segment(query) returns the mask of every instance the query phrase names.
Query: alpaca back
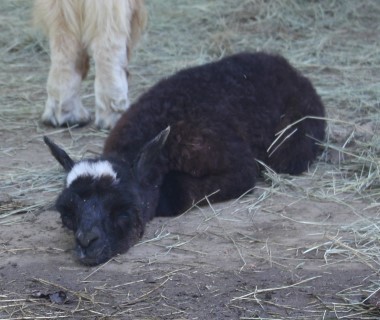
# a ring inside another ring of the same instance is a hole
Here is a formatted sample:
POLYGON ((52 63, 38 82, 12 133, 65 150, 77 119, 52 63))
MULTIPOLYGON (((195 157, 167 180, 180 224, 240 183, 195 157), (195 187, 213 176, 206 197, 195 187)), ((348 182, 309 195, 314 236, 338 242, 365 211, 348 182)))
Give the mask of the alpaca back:
MULTIPOLYGON (((298 129, 287 140, 279 139, 276 145, 276 151, 272 153, 267 151, 276 138, 276 134, 290 124, 305 117, 324 117, 325 113, 322 102, 310 81, 289 64, 283 57, 264 53, 240 53, 215 62, 182 70, 170 77, 160 81, 138 99, 122 117, 110 133, 105 145, 104 154, 114 153, 133 160, 135 152, 162 130, 179 122, 192 124, 195 132, 201 124, 215 135, 219 135, 222 140, 230 133, 239 136, 252 151, 256 158, 264 162, 270 162, 278 172, 287 172, 286 164, 280 164, 281 158, 285 155, 295 158, 290 152, 301 139, 308 147, 306 151, 308 161, 300 161, 305 164, 314 159, 318 150, 314 140, 323 140, 325 132, 325 121, 307 118, 291 129, 298 129), (307 135, 314 138, 306 138, 307 135)), ((302 165, 302 169, 292 170, 288 173, 299 173, 307 167, 302 165)), ((176 134, 173 129, 168 140, 176 134)))

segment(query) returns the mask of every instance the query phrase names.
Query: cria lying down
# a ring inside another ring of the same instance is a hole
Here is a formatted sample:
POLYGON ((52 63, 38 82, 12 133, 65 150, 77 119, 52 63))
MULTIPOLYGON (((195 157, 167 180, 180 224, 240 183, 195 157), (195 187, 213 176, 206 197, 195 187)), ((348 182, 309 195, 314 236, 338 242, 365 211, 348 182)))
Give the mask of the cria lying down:
POLYGON ((237 197, 254 186, 261 168, 256 159, 280 173, 301 174, 316 157, 319 150, 318 144, 325 136, 324 106, 309 80, 303 76, 282 57, 263 53, 240 53, 209 64, 183 70, 157 84, 140 97, 120 119, 106 140, 102 157, 75 162, 60 148, 45 137, 45 141, 54 156, 67 172, 66 185, 56 203, 64 225, 74 231, 76 242, 76 255, 83 264, 94 265, 104 262, 116 254, 125 252, 139 240, 143 234, 146 223, 156 216, 172 216, 182 213, 194 203, 211 194, 209 200, 213 202, 222 201, 237 197))

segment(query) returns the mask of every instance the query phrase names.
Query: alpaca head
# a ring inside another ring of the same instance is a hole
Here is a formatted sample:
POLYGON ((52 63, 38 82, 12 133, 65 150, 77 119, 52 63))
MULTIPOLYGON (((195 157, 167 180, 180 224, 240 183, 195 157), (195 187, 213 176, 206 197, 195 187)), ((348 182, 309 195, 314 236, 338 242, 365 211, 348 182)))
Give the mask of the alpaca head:
POLYGON ((68 173, 66 179, 65 186, 56 202, 56 209, 60 213, 63 225, 74 232, 76 244, 75 254, 81 263, 89 265, 94 265, 102 263, 119 253, 125 252, 139 240, 143 233, 145 224, 154 214, 155 207, 158 197, 158 186, 161 176, 154 167, 168 133, 159 135, 143 147, 132 164, 116 159, 97 159, 83 160, 75 163, 64 150, 59 147, 45 136, 44 141, 49 147, 53 155, 68 173))

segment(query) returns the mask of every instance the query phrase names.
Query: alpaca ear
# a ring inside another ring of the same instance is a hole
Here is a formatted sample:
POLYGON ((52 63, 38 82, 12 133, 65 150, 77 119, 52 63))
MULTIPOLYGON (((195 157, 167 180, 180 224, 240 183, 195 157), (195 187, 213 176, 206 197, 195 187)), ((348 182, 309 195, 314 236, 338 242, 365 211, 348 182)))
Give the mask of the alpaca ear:
POLYGON ((59 147, 47 137, 45 135, 43 138, 45 143, 49 148, 51 152, 54 157, 62 166, 66 172, 69 172, 72 168, 74 166, 74 162, 64 150, 59 147))
POLYGON ((154 165, 156 164, 161 154, 161 151, 166 142, 168 136, 170 132, 170 125, 165 130, 161 131, 157 136, 150 141, 146 143, 137 157, 135 164, 135 172, 139 181, 144 183, 153 184, 158 182, 156 180, 163 174, 159 170, 159 168, 156 169, 154 165))

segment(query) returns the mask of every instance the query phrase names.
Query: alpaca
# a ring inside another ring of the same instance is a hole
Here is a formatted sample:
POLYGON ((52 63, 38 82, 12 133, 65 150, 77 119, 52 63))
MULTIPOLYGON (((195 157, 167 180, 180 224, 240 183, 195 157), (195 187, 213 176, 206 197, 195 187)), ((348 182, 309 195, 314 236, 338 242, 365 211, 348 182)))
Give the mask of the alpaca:
POLYGON ((83 107, 80 95, 80 83, 85 78, 89 67, 89 53, 93 57, 96 70, 95 85, 95 123, 98 128, 112 128, 123 112, 129 107, 128 92, 127 67, 131 51, 138 39, 145 24, 146 14, 143 0, 40 0, 35 0, 34 9, 34 20, 36 25, 42 28, 49 38, 51 57, 51 64, 47 84, 47 99, 42 118, 43 122, 54 126, 71 125, 76 124, 83 125, 88 123, 91 119, 89 111, 83 107))
POLYGON ((311 82, 292 67, 283 57, 264 53, 240 53, 209 64, 187 69, 159 82, 139 98, 120 119, 106 140, 102 156, 96 159, 83 160, 76 163, 59 147, 46 137, 45 141, 53 155, 67 172, 66 185, 56 203, 64 225, 74 231, 76 240, 76 254, 82 263, 91 265, 104 262, 116 254, 125 252, 139 240, 148 221, 157 216, 172 216, 180 214, 204 197, 213 194, 207 199, 212 202, 228 200, 239 196, 254 186, 261 168, 256 159, 278 172, 296 174, 302 173, 316 157, 319 151, 318 141, 323 141, 325 134, 324 107, 311 82), (282 135, 275 135, 281 131, 282 135))

